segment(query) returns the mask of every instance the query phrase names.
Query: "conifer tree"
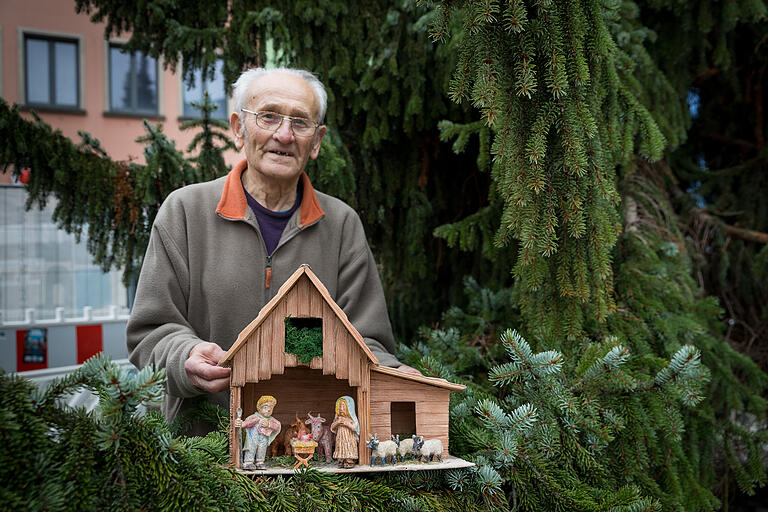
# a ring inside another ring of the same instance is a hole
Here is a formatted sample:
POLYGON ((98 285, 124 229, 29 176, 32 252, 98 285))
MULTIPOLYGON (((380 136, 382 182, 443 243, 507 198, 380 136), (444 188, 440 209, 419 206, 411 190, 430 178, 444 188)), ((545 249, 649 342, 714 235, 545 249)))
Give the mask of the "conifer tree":
POLYGON ((750 494, 767 481, 762 445, 768 436, 758 419, 765 418, 768 377, 755 363, 722 342, 718 305, 712 297, 704 297, 691 275, 693 262, 664 187, 669 171, 663 164, 642 165, 618 185, 625 199, 624 230, 617 243, 615 273, 617 312, 609 317, 606 326, 570 343, 549 342, 512 332, 503 333, 498 344, 488 343, 488 336, 520 323, 514 311, 504 311, 509 290, 489 291, 468 280, 469 307, 446 311, 439 330, 423 330, 419 343, 403 348, 403 359, 428 374, 453 380, 465 379, 471 390, 464 399, 456 398, 452 412, 452 447, 466 457, 474 456, 488 468, 481 476, 488 486, 496 482, 522 510, 562 509, 589 510, 619 505, 642 510, 714 510, 727 507, 727 488, 733 485, 750 494), (485 371, 489 379, 477 377, 485 371), (726 490, 720 497, 713 491, 726 490))
MULTIPOLYGON (((419 481, 419 485, 449 486, 442 503, 471 496, 487 505, 532 510, 717 510, 733 483, 750 493, 767 481, 761 449, 766 431, 750 429, 765 419, 767 377, 755 364, 722 341, 726 330, 718 303, 703 292, 715 292, 744 333, 764 319, 765 248, 725 242, 726 226, 710 221, 713 214, 765 232, 758 172, 765 165, 765 120, 761 113, 766 7, 764 0, 721 2, 468 0, 432 3, 346 2, 276 4, 252 0, 171 4, 158 0, 135 6, 112 0, 77 0, 78 9, 107 24, 107 35, 126 29, 134 34, 127 48, 205 69, 222 56, 228 83, 247 65, 264 64, 270 47, 280 63, 313 69, 329 87, 328 137, 311 177, 359 209, 381 265, 395 323, 405 333, 417 323, 433 323, 439 309, 453 303, 436 329, 421 329, 421 339, 403 350, 403 358, 428 374, 468 383, 468 394, 454 399, 451 421, 451 447, 479 464, 474 474, 450 473, 442 483, 419 481), (701 98, 699 117, 692 122, 687 97, 701 98), (469 296, 466 301, 457 296, 464 275, 469 296), (709 206, 706 212, 690 210, 694 199, 709 206), (695 236, 704 221, 713 235, 695 236), (723 135, 711 127, 728 118, 723 135), (647 164, 666 156, 668 164, 647 164)), ((62 198, 89 197, 56 180, 55 167, 27 149, 24 134, 56 158, 69 157, 79 172, 117 173, 92 137, 77 148, 40 123, 24 123, 7 107, 0 122, 3 163, 49 170, 33 174, 30 192, 37 201, 54 191, 62 198)), ((129 183, 149 205, 143 227, 168 190, 154 188, 153 172, 168 165, 176 187, 198 178, 168 141, 148 126, 147 175, 129 183)), ((62 224, 75 228, 88 218, 77 209, 61 214, 62 224)), ((129 189, 119 212, 145 216, 129 189)), ((288 506, 291 490, 266 482, 260 489, 279 489, 270 498, 288 506)), ((115 231, 130 244, 141 247, 141 236, 115 231)), ((297 485, 312 498, 323 492, 303 481, 297 485)), ((112 236, 103 221, 92 236, 112 236)))
POLYGON ((178 436, 179 424, 168 425, 157 411, 140 414, 141 408, 157 403, 164 390, 165 372, 148 367, 134 375, 102 356, 94 356, 76 371, 41 390, 22 377, 0 373, 0 440, 5 448, 0 456, 0 497, 5 510, 96 511, 133 510, 182 511, 285 511, 306 510, 336 512, 355 510, 398 510, 469 511, 488 510, 489 498, 472 473, 455 472, 465 483, 462 493, 450 493, 441 474, 413 474, 406 478, 396 476, 377 479, 346 477, 310 470, 299 473, 288 479, 282 478, 254 480, 227 467, 228 454, 227 415, 217 410, 202 410, 220 429, 203 437, 178 436), (98 396, 98 406, 92 411, 68 407, 62 397, 84 387, 98 396))

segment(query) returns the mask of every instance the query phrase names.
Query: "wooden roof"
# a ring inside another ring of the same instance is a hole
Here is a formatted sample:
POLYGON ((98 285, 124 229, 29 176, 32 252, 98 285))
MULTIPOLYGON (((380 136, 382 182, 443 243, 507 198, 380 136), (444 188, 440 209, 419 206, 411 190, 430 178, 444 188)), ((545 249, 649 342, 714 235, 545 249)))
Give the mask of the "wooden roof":
POLYGON ((328 291, 311 269, 308 264, 302 264, 286 281, 280 288, 275 296, 261 310, 256 318, 242 330, 235 342, 219 362, 220 367, 230 363, 235 355, 245 344, 251 333, 260 326, 301 277, 305 275, 319 292, 323 299, 331 309, 373 365, 378 365, 378 360, 365 343, 361 335, 348 319, 346 314, 331 297, 328 291))
POLYGON ((466 389, 465 385, 450 382, 444 379, 431 377, 409 373, 393 368, 376 365, 371 368, 371 370, 380 373, 397 377, 404 379, 422 383, 455 391, 458 391, 466 389))

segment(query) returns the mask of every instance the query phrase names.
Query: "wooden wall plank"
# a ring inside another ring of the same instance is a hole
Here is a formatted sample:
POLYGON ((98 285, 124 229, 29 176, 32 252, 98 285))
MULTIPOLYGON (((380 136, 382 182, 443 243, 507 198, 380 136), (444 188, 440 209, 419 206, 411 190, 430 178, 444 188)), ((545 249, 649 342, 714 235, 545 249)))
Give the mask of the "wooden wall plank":
POLYGON ((298 360, 296 355, 294 354, 284 353, 284 367, 287 368, 293 368, 298 366, 298 360))
POLYGON ((323 323, 323 375, 334 375, 336 370, 336 353, 335 349, 336 343, 336 334, 335 325, 339 323, 332 310, 324 300, 322 313, 323 323))
POLYGON ((342 322, 335 322, 334 330, 336 342, 335 346, 336 354, 335 365, 336 363, 336 377, 340 379, 349 379, 348 357, 349 359, 348 341, 349 335, 346 331, 341 323, 342 322))
POLYGON ((246 380, 246 374, 247 358, 246 360, 247 349, 245 345, 235 354, 233 359, 231 377, 230 386, 241 386, 245 384, 246 380))
POLYGON ((298 316, 298 292, 296 286, 287 293, 284 300, 286 309, 285 312, 285 316, 296 317, 298 316))
POLYGON ((417 402, 416 422, 417 426, 417 430, 421 431, 422 429, 437 425, 448 424, 449 420, 449 413, 446 408, 444 412, 426 414, 419 411, 419 405, 417 402))
POLYGON ((301 276, 296 284, 296 289, 298 294, 297 307, 297 317, 310 317, 310 298, 311 292, 310 288, 311 284, 306 276, 301 276))
POLYGON ((324 309, 325 301, 320 293, 314 286, 308 278, 307 280, 308 284, 311 291, 310 298, 310 316, 314 318, 322 318, 324 309))
POLYGON ((370 411, 371 415, 378 414, 390 414, 390 402, 380 402, 371 400, 370 411))
POLYGON ((236 412, 238 407, 242 407, 241 402, 241 387, 230 387, 230 434, 229 438, 230 444, 230 462, 235 468, 239 469, 241 465, 240 462, 240 438, 239 436, 240 430, 234 427, 234 421, 237 417, 236 412))
POLYGON ((285 332, 285 326, 284 322, 285 316, 285 301, 281 301, 275 308, 272 313, 272 326, 270 343, 272 344, 271 355, 271 372, 274 374, 282 374, 284 371, 285 332))
POLYGON ((270 342, 269 336, 272 331, 272 326, 271 324, 275 317, 271 317, 268 321, 268 325, 263 325, 258 329, 259 343, 259 380, 268 380, 271 376, 271 357, 272 345, 270 342))
POLYGON ((260 349, 259 345, 260 339, 259 333, 261 329, 257 329, 250 335, 245 347, 247 356, 246 373, 246 382, 259 382, 259 363, 260 349))
POLYGON ((359 424, 360 425, 359 450, 359 458, 358 463, 362 465, 370 465, 370 451, 366 445, 370 431, 369 396, 368 390, 363 389, 363 386, 358 386, 356 395, 356 405, 359 424))
POLYGON ((349 335, 347 336, 348 348, 348 365, 349 369, 348 378, 351 386, 360 386, 362 379, 361 375, 363 366, 362 358, 364 355, 353 338, 349 335))

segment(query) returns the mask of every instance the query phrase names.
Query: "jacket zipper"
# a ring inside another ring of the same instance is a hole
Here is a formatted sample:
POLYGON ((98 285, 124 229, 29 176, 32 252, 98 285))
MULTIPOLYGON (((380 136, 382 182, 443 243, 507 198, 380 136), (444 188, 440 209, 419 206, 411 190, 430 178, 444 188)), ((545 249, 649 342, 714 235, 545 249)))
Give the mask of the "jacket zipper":
POLYGON ((269 289, 271 284, 272 270, 272 258, 271 254, 266 256, 265 275, 265 288, 269 289))
MULTIPOLYGON (((266 255, 265 266, 265 289, 269 289, 271 285, 272 271, 272 259, 276 251, 283 245, 293 238, 300 232, 309 227, 317 223, 321 219, 318 219, 310 224, 296 228, 294 232, 289 234, 286 238, 280 242, 271 255, 266 255)), ((262 236, 261 238, 266 252, 266 246, 262 236)), ((261 237, 260 231, 256 230, 261 237)))

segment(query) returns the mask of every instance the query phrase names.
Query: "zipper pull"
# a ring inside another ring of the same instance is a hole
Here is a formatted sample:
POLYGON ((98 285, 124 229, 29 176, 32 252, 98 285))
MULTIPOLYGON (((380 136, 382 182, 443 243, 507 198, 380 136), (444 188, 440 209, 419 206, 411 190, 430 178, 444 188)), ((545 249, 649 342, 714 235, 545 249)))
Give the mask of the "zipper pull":
POLYGON ((266 258, 265 275, 265 288, 270 288, 271 283, 272 271, 272 256, 268 255, 266 258))

